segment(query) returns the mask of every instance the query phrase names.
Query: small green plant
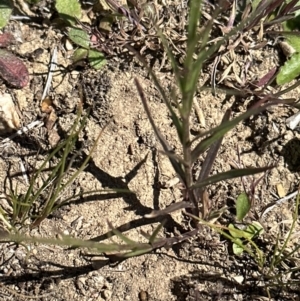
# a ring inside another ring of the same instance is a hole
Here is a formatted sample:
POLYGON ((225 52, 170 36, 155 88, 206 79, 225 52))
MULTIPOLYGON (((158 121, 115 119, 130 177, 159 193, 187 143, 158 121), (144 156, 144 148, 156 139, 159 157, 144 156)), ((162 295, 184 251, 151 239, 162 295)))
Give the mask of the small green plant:
POLYGON ((264 176, 261 177, 256 180, 253 175, 248 177, 241 177, 241 181, 244 189, 244 191, 238 195, 235 203, 236 215, 236 220, 238 224, 229 224, 228 229, 230 237, 229 239, 233 242, 232 248, 234 254, 239 255, 243 253, 245 245, 249 244, 249 240, 256 238, 264 232, 262 225, 256 221, 252 221, 249 225, 242 224, 243 219, 247 216, 251 209, 251 208, 255 206, 255 195, 257 186, 264 176))
POLYGON ((232 224, 228 225, 228 230, 230 234, 231 238, 229 239, 233 242, 233 246, 232 246, 234 254, 239 255, 244 251, 245 247, 245 243, 249 244, 250 239, 251 241, 255 238, 262 234, 263 234, 263 228, 260 224, 260 223, 254 221, 249 225, 244 228, 245 229, 240 229, 235 226, 232 224))
POLYGON ((270 290, 274 288, 281 288, 288 291, 292 288, 298 287, 299 281, 297 274, 300 270, 298 263, 300 244, 294 242, 292 247, 289 247, 292 237, 295 233, 295 229, 298 222, 298 209, 300 202, 300 195, 298 193, 295 204, 295 209, 291 226, 287 233, 280 233, 279 230, 272 247, 271 245, 264 247, 255 242, 255 238, 259 236, 263 236, 264 232, 263 228, 259 222, 252 222, 252 224, 240 229, 233 225, 232 224, 227 227, 219 225, 211 224, 203 220, 199 219, 199 222, 212 228, 232 242, 234 254, 239 255, 245 252, 249 254, 256 263, 259 269, 260 274, 259 279, 264 282, 264 286, 269 298, 271 298, 270 290), (291 264, 293 267, 289 267, 291 264))
POLYGON ((72 172, 73 166, 76 159, 80 154, 80 150, 76 150, 76 143, 80 134, 86 123, 88 114, 83 116, 79 108, 77 117, 68 134, 67 138, 62 140, 58 145, 46 158, 39 168, 33 174, 30 180, 29 186, 25 194, 19 194, 17 187, 12 187, 7 197, 12 206, 12 217, 2 214, 2 220, 5 220, 5 224, 11 229, 18 225, 24 226, 25 223, 29 223, 31 228, 37 226, 54 211, 68 202, 68 199, 63 201, 62 197, 67 188, 71 185, 81 172, 85 169, 100 136, 99 135, 88 155, 79 168, 72 172), (37 180, 43 175, 47 174, 41 187, 37 188, 37 180))
MULTIPOLYGON (((269 168, 254 168, 230 170, 213 176, 209 176, 212 167, 225 134, 243 120, 266 109, 272 102, 265 104, 263 100, 235 119, 230 120, 230 109, 226 112, 220 125, 205 132, 192 139, 190 133, 191 126, 190 122, 193 104, 194 94, 202 88, 198 86, 198 81, 203 66, 207 60, 217 52, 221 45, 225 43, 240 30, 244 29, 247 25, 257 18, 256 11, 251 15, 229 31, 223 38, 212 46, 206 47, 209 43, 210 32, 213 25, 213 21, 207 23, 204 30, 200 35, 197 30, 201 12, 201 1, 191 1, 188 27, 187 46, 186 55, 182 69, 177 63, 170 49, 163 36, 161 37, 171 62, 175 76, 176 84, 171 92, 169 93, 163 89, 159 81, 150 68, 149 71, 169 111, 172 121, 176 128, 179 141, 182 147, 182 155, 173 153, 171 146, 165 140, 154 122, 147 104, 146 97, 138 80, 136 78, 136 84, 146 112, 150 122, 163 148, 165 154, 169 159, 172 165, 184 187, 184 198, 183 203, 189 203, 191 207, 191 211, 194 216, 200 216, 204 219, 209 219, 210 215, 214 215, 209 208, 206 190, 207 186, 216 182, 233 178, 263 172, 269 168), (196 180, 193 172, 193 168, 200 155, 205 155, 205 159, 200 174, 196 180), (176 103, 176 111, 172 105, 172 103, 176 103)), ((218 6, 210 19, 213 20, 227 7, 218 6)), ((146 64, 144 60, 140 56, 140 60, 146 64)))
MULTIPOLYGON (((234 8, 227 26, 222 28, 223 36, 216 41, 211 38, 211 31, 218 16, 228 9, 226 1, 221 1, 208 21, 203 21, 201 17, 203 1, 191 0, 189 4, 185 57, 181 63, 177 61, 164 35, 157 29, 158 34, 170 61, 174 76, 174 85, 171 90, 165 90, 151 68, 148 68, 145 59, 131 47, 126 45, 146 66, 168 110, 172 123, 175 127, 181 149, 176 153, 163 136, 154 121, 144 92, 139 80, 135 79, 136 86, 148 118, 165 154, 170 161, 176 174, 182 185, 182 199, 162 210, 153 211, 144 218, 171 214, 176 210, 186 209, 192 221, 193 228, 180 236, 168 238, 157 238, 162 225, 157 226, 151 234, 142 233, 147 243, 139 243, 128 238, 110 224, 111 232, 123 242, 106 244, 77 239, 62 235, 61 239, 29 237, 20 234, 15 227, 16 223, 23 223, 27 220, 32 220, 31 226, 36 226, 52 212, 70 200, 61 200, 61 195, 85 167, 92 151, 77 171, 72 171, 72 164, 78 153, 70 156, 75 151, 77 138, 86 121, 86 117, 79 116, 72 128, 69 135, 49 156, 33 176, 30 186, 25 195, 20 195, 15 192, 10 193, 9 198, 13 206, 13 217, 11 222, 4 212, 0 216, 11 233, 6 235, 7 240, 44 243, 95 249, 99 252, 110 252, 110 258, 123 258, 140 255, 161 247, 169 247, 198 233, 202 224, 211 227, 229 239, 233 244, 234 253, 248 252, 261 269, 265 268, 268 255, 256 244, 255 239, 262 234, 262 227, 254 221, 239 228, 235 223, 226 227, 211 223, 216 220, 224 210, 211 207, 207 187, 213 183, 239 177, 265 172, 271 167, 233 169, 213 175, 210 174, 224 136, 240 122, 262 112, 268 107, 285 102, 278 97, 282 94, 269 95, 259 92, 257 102, 245 112, 231 120, 231 109, 226 111, 219 125, 204 132, 195 137, 191 137, 191 120, 194 96, 206 87, 199 85, 199 78, 206 63, 219 55, 220 48, 234 38, 239 41, 238 35, 259 26, 268 20, 282 1, 266 1, 256 2, 251 11, 247 9, 236 26, 234 8), (55 159, 59 162, 51 169, 43 186, 39 188, 35 188, 35 181, 45 170, 49 162, 55 159), (200 156, 204 158, 200 173, 195 176, 194 169, 200 156), (32 209, 39 199, 45 200, 33 215, 32 209)), ((75 21, 79 14, 79 9, 67 17, 70 27, 68 33, 69 39, 80 47, 75 53, 75 60, 87 57, 91 59, 98 55, 103 59, 99 51, 96 55, 90 44, 90 35, 87 31, 74 27, 75 21)), ((251 194, 244 192, 237 198, 236 209, 237 220, 242 221, 252 207, 251 194)), ((263 275, 273 275, 283 255, 284 244, 274 254, 273 270, 268 271, 263 275)), ((56 8, 62 18, 69 14, 62 2, 56 1, 56 8)), ((129 12, 122 7, 116 7, 120 14, 125 15, 129 12)), ((143 31, 143 25, 134 19, 133 23, 143 31)), ((275 17, 269 23, 279 22, 279 18, 275 17)), ((250 1, 247 7, 252 7, 250 1)))
POLYGON ((90 64, 93 68, 97 70, 101 68, 106 64, 106 60, 104 54, 101 52, 91 48, 90 36, 87 32, 81 29, 75 28, 71 28, 69 31, 68 36, 70 40, 80 47, 76 49, 72 57, 73 61, 75 62, 88 58, 90 64))
POLYGON ((92 67, 97 70, 101 68, 106 64, 106 60, 104 54, 92 47, 91 37, 89 33, 85 30, 78 28, 74 27, 78 22, 81 16, 81 8, 80 3, 76 0, 69 1, 67 0, 56 0, 56 4, 55 6, 61 18, 67 22, 71 27, 67 27, 68 31, 68 35, 69 39, 79 47, 74 52, 72 58, 73 62, 77 62, 81 60, 87 59, 92 67))
MULTIPOLYGON (((169 111, 172 121, 176 128, 178 140, 182 147, 182 153, 175 154, 172 148, 164 138, 155 124, 147 104, 146 97, 138 80, 136 78, 136 85, 149 120, 163 148, 164 153, 169 159, 183 186, 184 199, 167 209, 169 213, 182 208, 187 208, 192 214, 195 228, 178 240, 185 239, 189 234, 198 232, 198 217, 209 220, 215 215, 213 210, 210 206, 206 187, 216 182, 266 171, 270 167, 236 169, 210 176, 210 172, 225 134, 232 129, 240 122, 263 111, 272 104, 276 105, 279 101, 273 102, 266 98, 261 100, 254 106, 230 121, 230 110, 226 111, 220 125, 192 138, 190 133, 191 125, 190 121, 193 107, 193 100, 195 93, 201 89, 198 84, 202 69, 206 61, 216 54, 222 45, 241 30, 245 29, 252 22, 257 21, 257 11, 255 11, 230 31, 215 44, 210 44, 210 32, 218 15, 228 8, 226 3, 222 6, 218 6, 213 13, 211 20, 207 22, 204 31, 199 32, 199 21, 201 17, 201 9, 202 1, 195 0, 190 2, 190 7, 187 31, 187 39, 186 56, 181 67, 177 62, 163 35, 160 36, 173 68, 176 83, 170 93, 164 90, 152 70, 148 68, 154 82, 161 94, 164 102, 169 111), (200 155, 205 157, 200 174, 196 178, 192 171, 200 155)), ((48 215, 51 210, 57 208, 57 200, 62 190, 61 184, 65 174, 67 165, 66 158, 74 144, 73 134, 66 143, 66 151, 63 156, 61 162, 51 174, 48 183, 54 183, 53 191, 42 212, 33 224, 37 224, 48 215)), ((12 198, 15 205, 15 218, 20 215, 23 219, 27 216, 32 204, 47 187, 47 185, 38 190, 32 199, 33 186, 29 189, 24 199, 12 198)), ((72 28, 68 36, 84 49, 89 47, 89 40, 87 34, 83 31, 72 28)), ((170 244, 171 240, 163 239, 157 244, 153 244, 153 248, 170 244)), ((156 215, 164 215, 167 211, 155 212, 156 215)), ((141 61, 147 65, 143 58, 137 54, 141 61)), ((76 172, 70 179, 74 179, 78 173, 76 172)), ((264 11, 266 4, 259 8, 264 11)), ((156 241, 153 236, 151 242, 156 241)), ((71 183, 69 179, 66 184, 71 183)), ((44 165, 39 171, 43 170, 44 165)), ((130 50, 135 51, 129 47, 130 50)))

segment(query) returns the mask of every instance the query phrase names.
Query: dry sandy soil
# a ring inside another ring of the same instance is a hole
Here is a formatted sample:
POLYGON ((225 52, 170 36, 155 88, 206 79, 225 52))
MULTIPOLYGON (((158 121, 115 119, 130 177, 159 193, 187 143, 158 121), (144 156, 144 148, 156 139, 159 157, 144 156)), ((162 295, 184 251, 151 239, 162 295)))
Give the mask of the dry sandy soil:
MULTIPOLYGON (((66 40, 62 31, 45 22, 43 25, 32 22, 11 21, 5 30, 20 35, 22 42, 13 47, 14 53, 23 59, 30 73, 30 83, 25 88, 18 90, 10 88, 6 82, 1 82, 0 91, 13 95, 21 113, 22 124, 26 125, 36 120, 47 120, 47 114, 42 112, 40 103, 54 47, 58 47, 58 67, 48 96, 52 98, 57 118, 52 130, 42 126, 16 138, 0 152, 0 186, 3 197, 12 189, 19 194, 24 194, 28 186, 20 172, 21 161, 28 172, 43 162, 46 154, 56 141, 66 136, 76 117, 76 107, 80 100, 80 87, 84 87, 86 104, 92 104, 92 111, 78 143, 83 150, 72 170, 80 165, 103 127, 109 122, 99 141, 88 166, 73 183, 62 198, 93 190, 107 188, 131 189, 135 194, 113 194, 74 198, 72 202, 53 213, 36 228, 31 230, 23 229, 29 236, 53 237, 59 232, 78 238, 106 242, 109 231, 108 220, 127 236, 137 241, 145 241, 140 231, 151 233, 161 220, 150 220, 142 217, 154 209, 162 209, 182 198, 179 183, 169 188, 163 185, 174 178, 175 174, 167 158, 159 152, 160 147, 145 113, 133 80, 137 77, 144 88, 155 121, 168 142, 180 153, 180 146, 168 112, 147 72, 135 58, 127 60, 114 57, 108 60, 107 65, 99 71, 95 71, 86 64, 72 68, 70 57, 74 49, 66 50, 66 40)), ((197 236, 173 247, 158 249, 148 254, 112 263, 106 256, 84 249, 70 249, 52 245, 31 244, 26 246, 7 243, 0 244, 0 300, 81 300, 143 301, 202 300, 268 300, 266 293, 266 282, 253 259, 246 254, 239 256, 232 254, 232 244, 210 229, 204 227, 197 236)), ((279 106, 240 124, 225 137, 212 171, 212 175, 231 169, 233 162, 237 162, 246 167, 261 167, 273 164, 274 168, 265 174, 256 191, 256 199, 248 221, 257 220, 265 206, 278 199, 278 186, 282 187, 286 194, 294 192, 299 184, 300 154, 299 132, 288 130, 285 120, 296 111, 288 107, 279 106)), ((246 110, 250 99, 237 99, 221 93, 200 92, 195 97, 203 115, 201 119, 194 111, 191 119, 193 133, 218 125, 226 109, 233 105, 233 117, 246 110)), ((277 207, 260 220, 265 232, 257 243, 267 253, 275 245, 277 233, 283 240, 291 226, 295 203, 294 199, 277 207)), ((227 205, 228 209, 217 222, 225 226, 234 220, 234 202, 243 188, 240 178, 210 186, 208 191, 213 208, 217 209, 227 205)), ((276 46, 267 46, 259 51, 253 51, 253 71, 258 77, 279 64, 281 52, 276 46)), ((172 237, 189 230, 189 219, 179 211, 167 217, 159 237, 172 237)), ((170 89, 173 83, 173 75, 167 63, 160 71, 163 56, 154 57, 151 53, 147 56, 165 89, 170 89)), ((291 287, 286 291, 277 286, 270 289, 271 300, 299 300, 297 288, 291 287)), ((297 261, 288 261, 278 270, 282 272, 297 266, 297 261)), ((298 244, 297 225, 288 248, 298 244)), ((209 67, 203 74, 202 83, 210 77, 209 67)), ((287 97, 299 98, 299 91, 292 91, 287 97)), ((199 158, 195 174, 201 169, 203 158, 199 158)), ((286 275, 288 280, 297 279, 297 273, 286 275)), ((40 11, 36 9, 34 13, 38 15, 40 11)))

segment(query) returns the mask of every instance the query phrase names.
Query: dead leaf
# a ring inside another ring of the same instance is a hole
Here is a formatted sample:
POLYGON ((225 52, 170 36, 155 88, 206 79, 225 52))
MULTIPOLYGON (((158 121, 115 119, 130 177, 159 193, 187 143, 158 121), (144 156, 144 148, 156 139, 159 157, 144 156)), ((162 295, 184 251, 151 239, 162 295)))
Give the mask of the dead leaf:
POLYGON ((46 127, 48 131, 52 130, 53 127, 57 119, 57 116, 54 110, 52 110, 49 115, 45 123, 45 127, 46 127))
POLYGON ((276 186, 278 195, 281 199, 282 198, 286 196, 286 193, 284 188, 282 184, 277 184, 276 186))
POLYGON ((42 100, 41 107, 41 111, 44 113, 48 113, 48 114, 52 112, 53 110, 53 102, 51 98, 51 97, 46 96, 48 97, 46 97, 42 100))

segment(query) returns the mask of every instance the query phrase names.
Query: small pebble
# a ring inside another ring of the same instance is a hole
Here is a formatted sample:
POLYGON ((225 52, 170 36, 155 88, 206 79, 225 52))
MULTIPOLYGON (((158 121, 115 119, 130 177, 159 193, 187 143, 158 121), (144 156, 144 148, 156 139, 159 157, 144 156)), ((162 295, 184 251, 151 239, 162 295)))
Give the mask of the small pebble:
POLYGON ((73 70, 71 73, 72 80, 73 79, 77 79, 78 78, 80 74, 77 70, 73 70))
POLYGON ((69 51, 73 50, 73 46, 69 39, 67 39, 65 43, 65 48, 68 52, 69 51))
POLYGON ((148 292, 144 291, 140 291, 139 296, 139 300, 142 301, 148 301, 148 292))
POLYGON ((102 293, 104 299, 106 300, 110 300, 112 294, 110 290, 104 290, 102 293))

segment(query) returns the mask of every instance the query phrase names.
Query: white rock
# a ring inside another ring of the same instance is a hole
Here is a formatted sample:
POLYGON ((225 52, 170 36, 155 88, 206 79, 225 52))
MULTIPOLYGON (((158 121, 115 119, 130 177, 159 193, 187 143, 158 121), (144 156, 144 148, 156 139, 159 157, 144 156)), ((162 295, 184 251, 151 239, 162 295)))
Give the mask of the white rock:
POLYGON ((65 48, 68 52, 69 51, 73 50, 73 46, 69 39, 67 39, 65 43, 65 48))
POLYGON ((20 126, 20 119, 13 101, 11 95, 6 93, 0 93, 0 134, 10 132, 19 128, 20 126))

